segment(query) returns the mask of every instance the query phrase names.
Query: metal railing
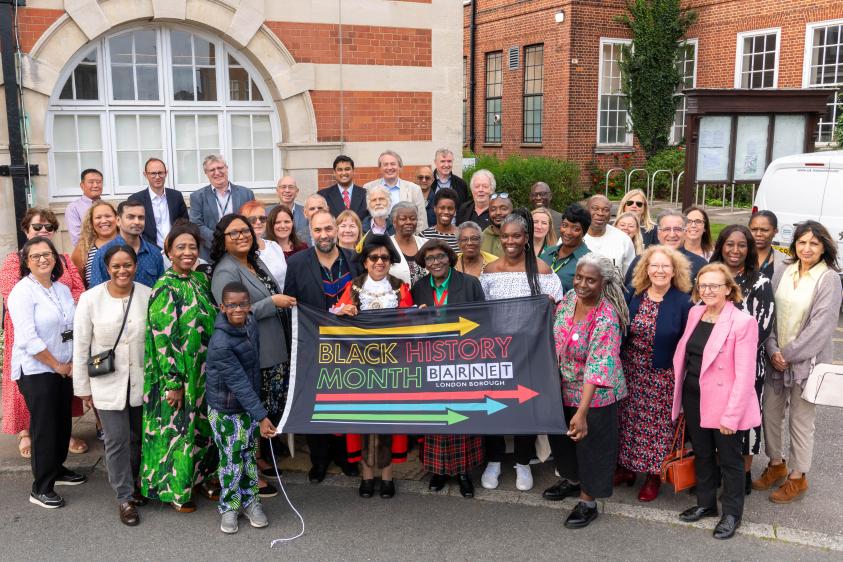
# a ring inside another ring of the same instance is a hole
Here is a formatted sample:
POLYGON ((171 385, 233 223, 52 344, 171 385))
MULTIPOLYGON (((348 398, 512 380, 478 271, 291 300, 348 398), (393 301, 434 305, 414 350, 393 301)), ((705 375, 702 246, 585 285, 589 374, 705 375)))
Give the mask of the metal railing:
POLYGON ((609 181, 610 177, 614 172, 618 171, 623 172, 625 177, 624 180, 624 185, 628 184, 627 183, 627 173, 625 168, 611 168, 606 172, 605 183, 605 196, 608 197, 609 193, 609 181))

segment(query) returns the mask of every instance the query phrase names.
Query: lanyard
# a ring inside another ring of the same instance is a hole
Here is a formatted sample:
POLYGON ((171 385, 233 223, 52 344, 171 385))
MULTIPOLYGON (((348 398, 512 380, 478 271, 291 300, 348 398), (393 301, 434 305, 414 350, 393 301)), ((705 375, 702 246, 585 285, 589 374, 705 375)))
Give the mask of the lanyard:
POLYGON ((230 189, 224 204, 220 205, 219 197, 215 194, 215 200, 217 204, 219 211, 219 218, 221 219, 225 214, 225 210, 229 205, 231 197, 231 192, 230 189))
POLYGON ((573 253, 568 256, 562 260, 558 262, 558 253, 555 255, 551 265, 551 268, 554 273, 558 273, 559 270, 570 262, 574 255, 573 253))
POLYGON ((447 304, 448 296, 448 287, 451 276, 451 271, 449 270, 448 276, 442 284, 438 287, 435 284, 431 275, 430 279, 430 283, 433 290, 433 298, 435 306, 441 306, 447 304))
POLYGON ((40 289, 48 298, 58 311, 65 326, 69 325, 72 322, 69 323, 63 307, 52 285, 49 289, 46 288, 40 283, 30 274, 27 278, 40 289))

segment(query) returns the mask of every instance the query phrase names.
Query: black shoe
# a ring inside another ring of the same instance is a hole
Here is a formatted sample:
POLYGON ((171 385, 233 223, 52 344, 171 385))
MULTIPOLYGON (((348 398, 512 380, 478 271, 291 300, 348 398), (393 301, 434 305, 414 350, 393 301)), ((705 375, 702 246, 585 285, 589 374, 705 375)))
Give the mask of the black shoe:
POLYGON ((733 515, 723 515, 713 531, 713 538, 722 540, 729 539, 733 537, 737 529, 741 524, 741 519, 733 515))
POLYGON ((442 490, 446 484, 448 479, 447 475, 439 474, 434 474, 431 478, 429 485, 429 490, 434 492, 438 492, 442 490))
POLYGON ((148 499, 144 496, 142 494, 139 488, 136 488, 133 493, 132 497, 129 501, 137 507, 147 505, 148 499))
POLYGON ((259 488, 259 496, 262 498, 267 498, 274 497, 278 495, 278 490, 272 485, 267 483, 267 485, 259 488))
POLYGON ((467 498, 474 498, 474 486, 468 474, 461 473, 457 475, 457 479, 462 497, 467 498))
POLYGON ((716 507, 704 507, 697 505, 683 511, 679 515, 679 519, 685 522, 696 522, 703 518, 712 517, 718 517, 718 512, 716 507))
POLYGON ((324 479, 326 475, 328 467, 326 465, 316 464, 309 470, 308 476, 310 483, 321 483, 324 479))
POLYGON ((370 479, 366 480, 364 479, 360 481, 359 492, 359 496, 363 498, 371 498, 374 494, 374 487, 375 489, 374 479, 370 479))
POLYGON ((568 497, 578 496, 581 490, 579 484, 573 484, 566 479, 562 479, 552 486, 543 491, 542 497, 549 501, 560 501, 568 497))
POLYGON ((87 482, 87 477, 76 472, 66 469, 60 476, 56 478, 55 485, 59 485, 72 486, 83 484, 87 482))
POLYGON ((745 495, 750 495, 752 491, 752 475, 750 471, 745 472, 745 495))
POLYGON ((29 502, 45 508, 51 509, 63 507, 65 503, 62 497, 54 492, 50 492, 41 494, 35 494, 34 492, 30 494, 29 502))
POLYGON ((598 512, 597 507, 589 507, 584 503, 580 501, 573 509, 567 518, 564 524, 565 527, 571 529, 577 529, 586 527, 594 520, 598 517, 598 512))
POLYGON ((340 464, 341 470, 345 476, 352 477, 356 477, 360 476, 359 468, 356 463, 346 463, 348 462, 340 464))
POLYGON ((380 497, 384 499, 389 499, 395 497, 396 489, 394 480, 382 480, 380 487, 380 497))
POLYGON ((260 475, 265 478, 277 479, 277 476, 283 475, 283 473, 279 467, 278 471, 278 475, 276 475, 275 467, 272 466, 264 469, 259 470, 260 475))

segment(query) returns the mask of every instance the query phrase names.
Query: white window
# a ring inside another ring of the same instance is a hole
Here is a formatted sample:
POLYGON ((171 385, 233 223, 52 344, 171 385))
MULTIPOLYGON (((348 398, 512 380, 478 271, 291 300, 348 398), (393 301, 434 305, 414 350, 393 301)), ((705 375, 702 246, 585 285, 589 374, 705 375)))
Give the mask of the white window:
POLYGON ((817 141, 821 143, 832 143, 835 125, 843 112, 843 20, 835 20, 821 23, 809 24, 806 28, 805 53, 803 76, 803 87, 826 88, 833 88, 837 90, 835 94, 829 101, 827 111, 820 119, 818 124, 817 141))
POLYGON ((598 127, 597 143, 601 146, 632 146, 631 126, 628 109, 628 100, 622 89, 622 78, 620 64, 623 56, 622 51, 623 47, 629 45, 632 41, 620 39, 601 39, 600 46, 598 127))
POLYGON ((679 144, 684 138, 685 134, 686 98, 684 94, 684 90, 696 87, 696 75, 698 44, 698 39, 690 39, 679 47, 676 64, 681 80, 678 86, 674 97, 676 101, 676 108, 674 122, 671 130, 670 141, 671 144, 679 144))
POLYGON ((162 158, 168 165, 167 185, 188 193, 208 183, 201 166, 205 155, 221 152, 229 162, 231 181, 254 189, 274 187, 278 160, 279 127, 270 94, 251 63, 218 38, 184 27, 156 25, 124 30, 98 40, 75 55, 60 75, 59 86, 51 99, 47 122, 47 141, 52 147, 49 156, 51 197, 77 197, 80 170, 90 167, 103 171, 105 195, 126 195, 146 187, 142 166, 149 157, 162 158))
POLYGON ((777 83, 779 60, 780 28, 775 28, 742 33, 738 33, 737 40, 735 74, 735 87, 751 89, 776 88, 777 83))

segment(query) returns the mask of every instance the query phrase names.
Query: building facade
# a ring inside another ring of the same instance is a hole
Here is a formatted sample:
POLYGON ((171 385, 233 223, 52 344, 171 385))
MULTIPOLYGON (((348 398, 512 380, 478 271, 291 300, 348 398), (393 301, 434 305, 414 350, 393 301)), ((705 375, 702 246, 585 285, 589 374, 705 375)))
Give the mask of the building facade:
MULTIPOLYGON (((303 197, 331 183, 331 165, 336 154, 348 154, 356 161, 358 184, 377 177, 377 155, 388 147, 403 155, 408 179, 416 165, 431 163, 436 147, 445 146, 460 154, 461 125, 459 99, 462 90, 461 5, 453 0, 30 0, 15 13, 20 55, 26 151, 30 163, 39 165, 40 175, 31 178, 30 205, 49 206, 61 216, 66 203, 79 196, 79 172, 89 166, 104 171, 104 198, 117 201, 144 187, 142 163, 153 155, 168 163, 168 185, 187 193, 208 183, 201 170, 204 155, 221 152, 229 162, 231 180, 272 198, 276 181, 285 173, 296 177, 303 197)), ((15 246, 15 229, 10 179, 1 177, 0 244, 7 251, 15 246)), ((8 163, 8 135, 5 115, 0 115, 0 164, 8 163)))
MULTIPOLYGON (((464 5, 464 72, 467 80, 464 95, 464 145, 477 153, 539 155, 574 160, 583 168, 582 181, 587 183, 590 163, 606 170, 622 156, 640 164, 644 157, 630 130, 626 99, 621 89, 620 59, 622 46, 630 43, 630 32, 615 19, 625 11, 625 0, 465 0, 464 5)), ((687 0, 684 5, 697 11, 699 18, 689 31, 677 62, 684 80, 677 94, 677 112, 670 140, 680 143, 684 133, 684 104, 682 88, 835 88, 839 90, 817 128, 817 143, 830 143, 835 120, 843 113, 843 2, 836 0, 687 0)))

